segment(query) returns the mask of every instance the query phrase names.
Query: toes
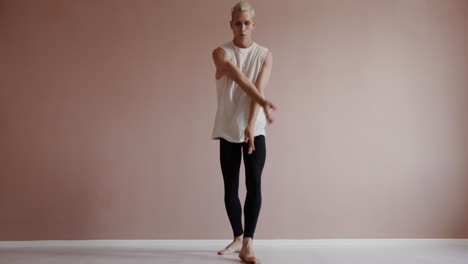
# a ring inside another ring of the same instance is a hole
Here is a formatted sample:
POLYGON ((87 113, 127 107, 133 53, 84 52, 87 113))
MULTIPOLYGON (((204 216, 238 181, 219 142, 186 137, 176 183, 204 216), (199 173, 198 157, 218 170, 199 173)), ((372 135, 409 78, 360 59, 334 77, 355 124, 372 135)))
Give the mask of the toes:
POLYGON ((224 249, 219 251, 218 250, 218 255, 226 255, 231 254, 235 252, 239 252, 238 251, 237 249, 224 249))
POLYGON ((217 253, 220 255, 226 255, 232 253, 232 252, 227 249, 222 249, 224 250, 221 250, 217 253))

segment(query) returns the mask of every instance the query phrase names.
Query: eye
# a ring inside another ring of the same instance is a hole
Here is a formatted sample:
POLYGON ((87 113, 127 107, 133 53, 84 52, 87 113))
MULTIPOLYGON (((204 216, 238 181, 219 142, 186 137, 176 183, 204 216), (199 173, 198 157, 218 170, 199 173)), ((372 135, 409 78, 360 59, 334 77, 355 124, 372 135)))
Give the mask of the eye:
POLYGON ((248 26, 252 23, 250 21, 246 21, 245 24, 247 26, 248 26))
POLYGON ((237 26, 241 26, 243 24, 240 22, 236 22, 235 25, 237 26))

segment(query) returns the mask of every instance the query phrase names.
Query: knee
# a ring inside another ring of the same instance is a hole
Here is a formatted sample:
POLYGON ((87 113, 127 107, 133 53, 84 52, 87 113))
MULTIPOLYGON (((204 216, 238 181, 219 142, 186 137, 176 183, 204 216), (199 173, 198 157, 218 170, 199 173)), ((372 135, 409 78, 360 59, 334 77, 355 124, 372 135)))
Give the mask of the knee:
POLYGON ((236 203, 239 198, 238 199, 238 194, 234 192, 230 192, 228 193, 226 192, 224 196, 224 200, 226 204, 232 204, 236 203))
POLYGON ((247 195, 256 200, 261 201, 262 195, 261 189, 260 186, 254 186, 256 187, 248 188, 247 191, 247 195))
POLYGON ((247 182, 246 185, 247 191, 251 193, 256 195, 260 195, 261 193, 261 182, 260 177, 258 177, 253 179, 252 179, 247 182))

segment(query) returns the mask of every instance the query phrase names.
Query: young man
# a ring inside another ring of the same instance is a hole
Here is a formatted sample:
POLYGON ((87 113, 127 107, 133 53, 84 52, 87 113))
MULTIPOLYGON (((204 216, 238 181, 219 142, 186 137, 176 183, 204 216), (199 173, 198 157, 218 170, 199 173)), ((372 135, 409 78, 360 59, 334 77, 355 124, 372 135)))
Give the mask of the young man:
POLYGON ((220 140, 220 160, 224 183, 224 199, 228 216, 234 235, 233 242, 217 253, 223 255, 239 251, 239 256, 243 261, 251 263, 259 263, 259 259, 255 255, 253 249, 253 238, 262 202, 261 191, 261 176, 266 157, 265 132, 265 126, 273 121, 270 110, 275 109, 272 103, 264 99, 264 90, 269 80, 272 67, 272 55, 270 51, 254 42, 251 35, 255 27, 254 18, 254 10, 248 2, 241 1, 232 8, 230 25, 234 36, 233 40, 214 50, 212 55, 216 68, 217 110, 212 137, 220 140), (245 232, 242 226, 242 211, 238 193, 240 165, 243 152, 247 192, 244 208, 244 216, 245 232))

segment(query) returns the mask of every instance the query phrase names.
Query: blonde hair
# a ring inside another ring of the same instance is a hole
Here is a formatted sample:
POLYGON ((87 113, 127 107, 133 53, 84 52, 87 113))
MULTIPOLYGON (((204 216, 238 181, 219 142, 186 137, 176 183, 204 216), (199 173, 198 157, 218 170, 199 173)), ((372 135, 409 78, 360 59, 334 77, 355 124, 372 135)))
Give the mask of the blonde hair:
POLYGON ((232 6, 231 12, 231 16, 236 12, 250 12, 250 13, 253 19, 254 15, 255 17, 255 12, 252 6, 246 1, 239 1, 233 8, 232 6))

